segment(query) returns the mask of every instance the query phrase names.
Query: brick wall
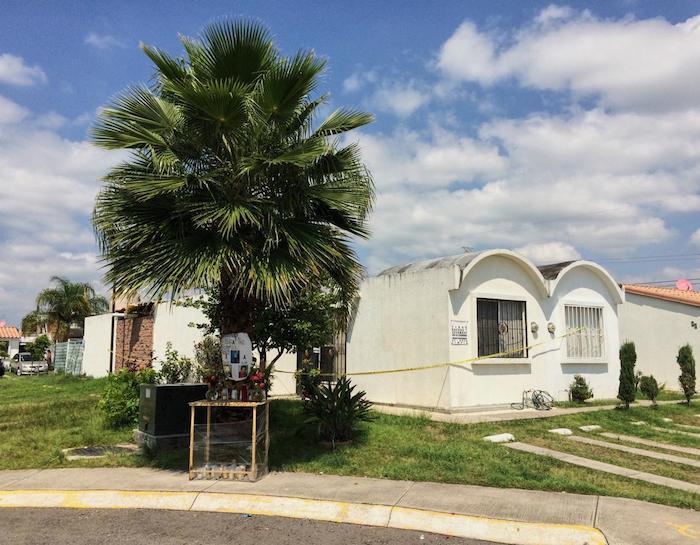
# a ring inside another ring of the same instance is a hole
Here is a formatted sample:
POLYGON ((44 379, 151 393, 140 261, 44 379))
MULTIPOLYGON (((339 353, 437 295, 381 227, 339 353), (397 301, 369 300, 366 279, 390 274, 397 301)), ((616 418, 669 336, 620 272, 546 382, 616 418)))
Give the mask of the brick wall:
POLYGON ((153 354, 153 315, 129 317, 117 320, 115 346, 115 359, 114 372, 125 366, 141 369, 151 366, 153 354))

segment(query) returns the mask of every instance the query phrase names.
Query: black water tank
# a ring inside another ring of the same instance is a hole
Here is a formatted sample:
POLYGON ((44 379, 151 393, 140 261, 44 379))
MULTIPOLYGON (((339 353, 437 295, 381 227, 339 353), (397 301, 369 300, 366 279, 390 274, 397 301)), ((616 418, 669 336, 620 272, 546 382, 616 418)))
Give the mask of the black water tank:
POLYGON ((155 436, 189 434, 190 418, 189 402, 204 399, 208 388, 207 384, 140 384, 139 431, 155 436))

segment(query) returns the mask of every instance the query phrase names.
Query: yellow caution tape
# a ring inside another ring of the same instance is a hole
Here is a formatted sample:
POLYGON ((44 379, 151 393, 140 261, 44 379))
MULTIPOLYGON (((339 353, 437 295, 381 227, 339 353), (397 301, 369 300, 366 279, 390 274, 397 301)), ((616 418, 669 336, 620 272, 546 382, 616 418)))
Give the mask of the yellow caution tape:
MULTIPOLYGON (((349 372, 337 374, 331 373, 322 373, 316 376, 354 376, 375 375, 404 372, 409 372, 433 369, 450 366, 461 366, 483 360, 505 357, 511 354, 527 351, 539 346, 545 345, 558 340, 562 339, 586 329, 581 327, 559 336, 520 348, 501 352, 485 356, 480 356, 467 359, 433 364, 422 366, 409 367, 398 369, 378 370, 355 372, 349 372)), ((275 368, 274 373, 282 373, 302 375, 307 373, 302 373, 298 371, 276 370, 275 368)))

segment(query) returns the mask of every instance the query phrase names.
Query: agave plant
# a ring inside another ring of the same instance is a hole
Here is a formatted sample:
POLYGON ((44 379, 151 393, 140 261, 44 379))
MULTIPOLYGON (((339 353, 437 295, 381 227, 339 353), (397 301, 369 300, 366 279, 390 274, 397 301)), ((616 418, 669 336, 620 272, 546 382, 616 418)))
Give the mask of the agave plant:
POLYGON ((215 287, 221 289, 221 333, 251 332, 257 307, 261 301, 283 305, 302 287, 330 275, 350 300, 359 283, 362 271, 351 244, 353 237, 368 237, 366 222, 373 200, 373 180, 361 160, 357 145, 341 140, 342 135, 371 121, 372 115, 349 109, 337 109, 322 120, 317 119, 327 96, 316 92, 326 62, 310 51, 301 51, 289 58, 281 56, 265 28, 255 22, 235 21, 208 25, 200 39, 182 38, 185 56, 176 58, 157 48, 142 46, 157 70, 152 86, 132 86, 101 111, 92 133, 94 142, 105 149, 130 150, 129 159, 108 172, 95 206, 94 223, 107 269, 106 280, 118 293, 145 292, 154 297, 177 296, 191 288, 215 287))
POLYGON ((355 387, 347 377, 342 377, 334 384, 328 383, 316 388, 305 402, 305 410, 308 415, 306 424, 317 424, 320 438, 331 443, 333 449, 335 449, 336 443, 351 440, 359 423, 373 420, 371 409, 371 403, 366 398, 366 394, 363 390, 355 393, 355 387))

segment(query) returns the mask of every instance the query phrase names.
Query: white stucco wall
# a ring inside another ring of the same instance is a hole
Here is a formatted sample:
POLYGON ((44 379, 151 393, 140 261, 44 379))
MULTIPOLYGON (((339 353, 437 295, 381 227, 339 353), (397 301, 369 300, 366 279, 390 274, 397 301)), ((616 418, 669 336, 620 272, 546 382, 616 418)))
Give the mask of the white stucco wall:
POLYGON ((349 373, 366 370, 393 369, 467 360, 478 356, 476 306, 477 298, 520 300, 526 302, 527 344, 532 345, 527 358, 490 359, 458 366, 416 372, 352 377, 353 381, 367 391, 369 398, 375 402, 456 410, 469 407, 507 404, 519 401, 525 389, 543 389, 560 399, 565 399, 574 374, 582 374, 591 384, 597 398, 616 396, 619 372, 617 307, 619 294, 612 282, 604 279, 594 270, 579 266, 567 272, 556 282, 546 282, 537 272, 515 259, 500 255, 492 255, 479 260, 465 270, 460 284, 458 267, 429 269, 408 273, 378 276, 363 283, 356 317, 348 334, 347 369, 349 373), (566 303, 602 307, 605 332, 605 356, 595 361, 568 361, 566 357, 565 324, 564 307, 566 303), (452 345, 450 341, 450 320, 468 321, 468 345, 452 345), (540 326, 537 335, 529 332, 532 321, 540 326), (553 335, 546 330, 549 322, 555 323, 556 330, 553 335))
MULTIPOLYGON (((275 364, 275 370, 273 373, 272 388, 270 392, 270 396, 292 396, 296 394, 296 382, 294 376, 297 366, 297 356, 295 351, 289 353, 285 353, 279 358, 275 364)), ((272 360, 276 354, 275 350, 268 353, 268 362, 272 360)), ((258 359, 258 353, 254 356, 258 359)))
MULTIPOLYGON (((447 361, 449 357, 449 303, 448 290, 455 285, 457 268, 444 268, 369 278, 362 283, 357 311, 348 329, 346 351, 346 369, 348 373, 382 369, 398 369, 447 361)), ((368 393, 368 398, 376 402, 445 408, 449 406, 449 379, 444 368, 430 370, 367 376, 351 376, 352 381, 368 393)))
POLYGON ((679 390, 678 376, 680 372, 676 359, 679 347, 687 343, 691 345, 697 362, 700 357, 700 330, 692 327, 691 322, 696 322, 700 328, 700 307, 628 293, 625 301, 620 310, 620 338, 622 342, 629 340, 635 343, 637 358, 636 368, 646 374, 653 374, 659 383, 666 383, 666 387, 671 390, 679 390))
POLYGON ((8 342, 8 351, 9 359, 19 352, 20 339, 9 339, 8 342))
POLYGON ((89 376, 98 377, 106 376, 109 372, 110 368, 110 363, 112 331, 113 314, 110 313, 86 318, 84 328, 84 348, 82 368, 83 373, 89 376))
POLYGON ((153 337, 153 355, 154 359, 153 366, 156 370, 160 369, 161 361, 165 359, 166 346, 169 341, 173 347, 182 357, 194 358, 194 345, 204 339, 204 330, 189 324, 201 324, 207 322, 207 318, 201 310, 196 308, 176 305, 169 302, 164 302, 156 305, 154 312, 153 337))

